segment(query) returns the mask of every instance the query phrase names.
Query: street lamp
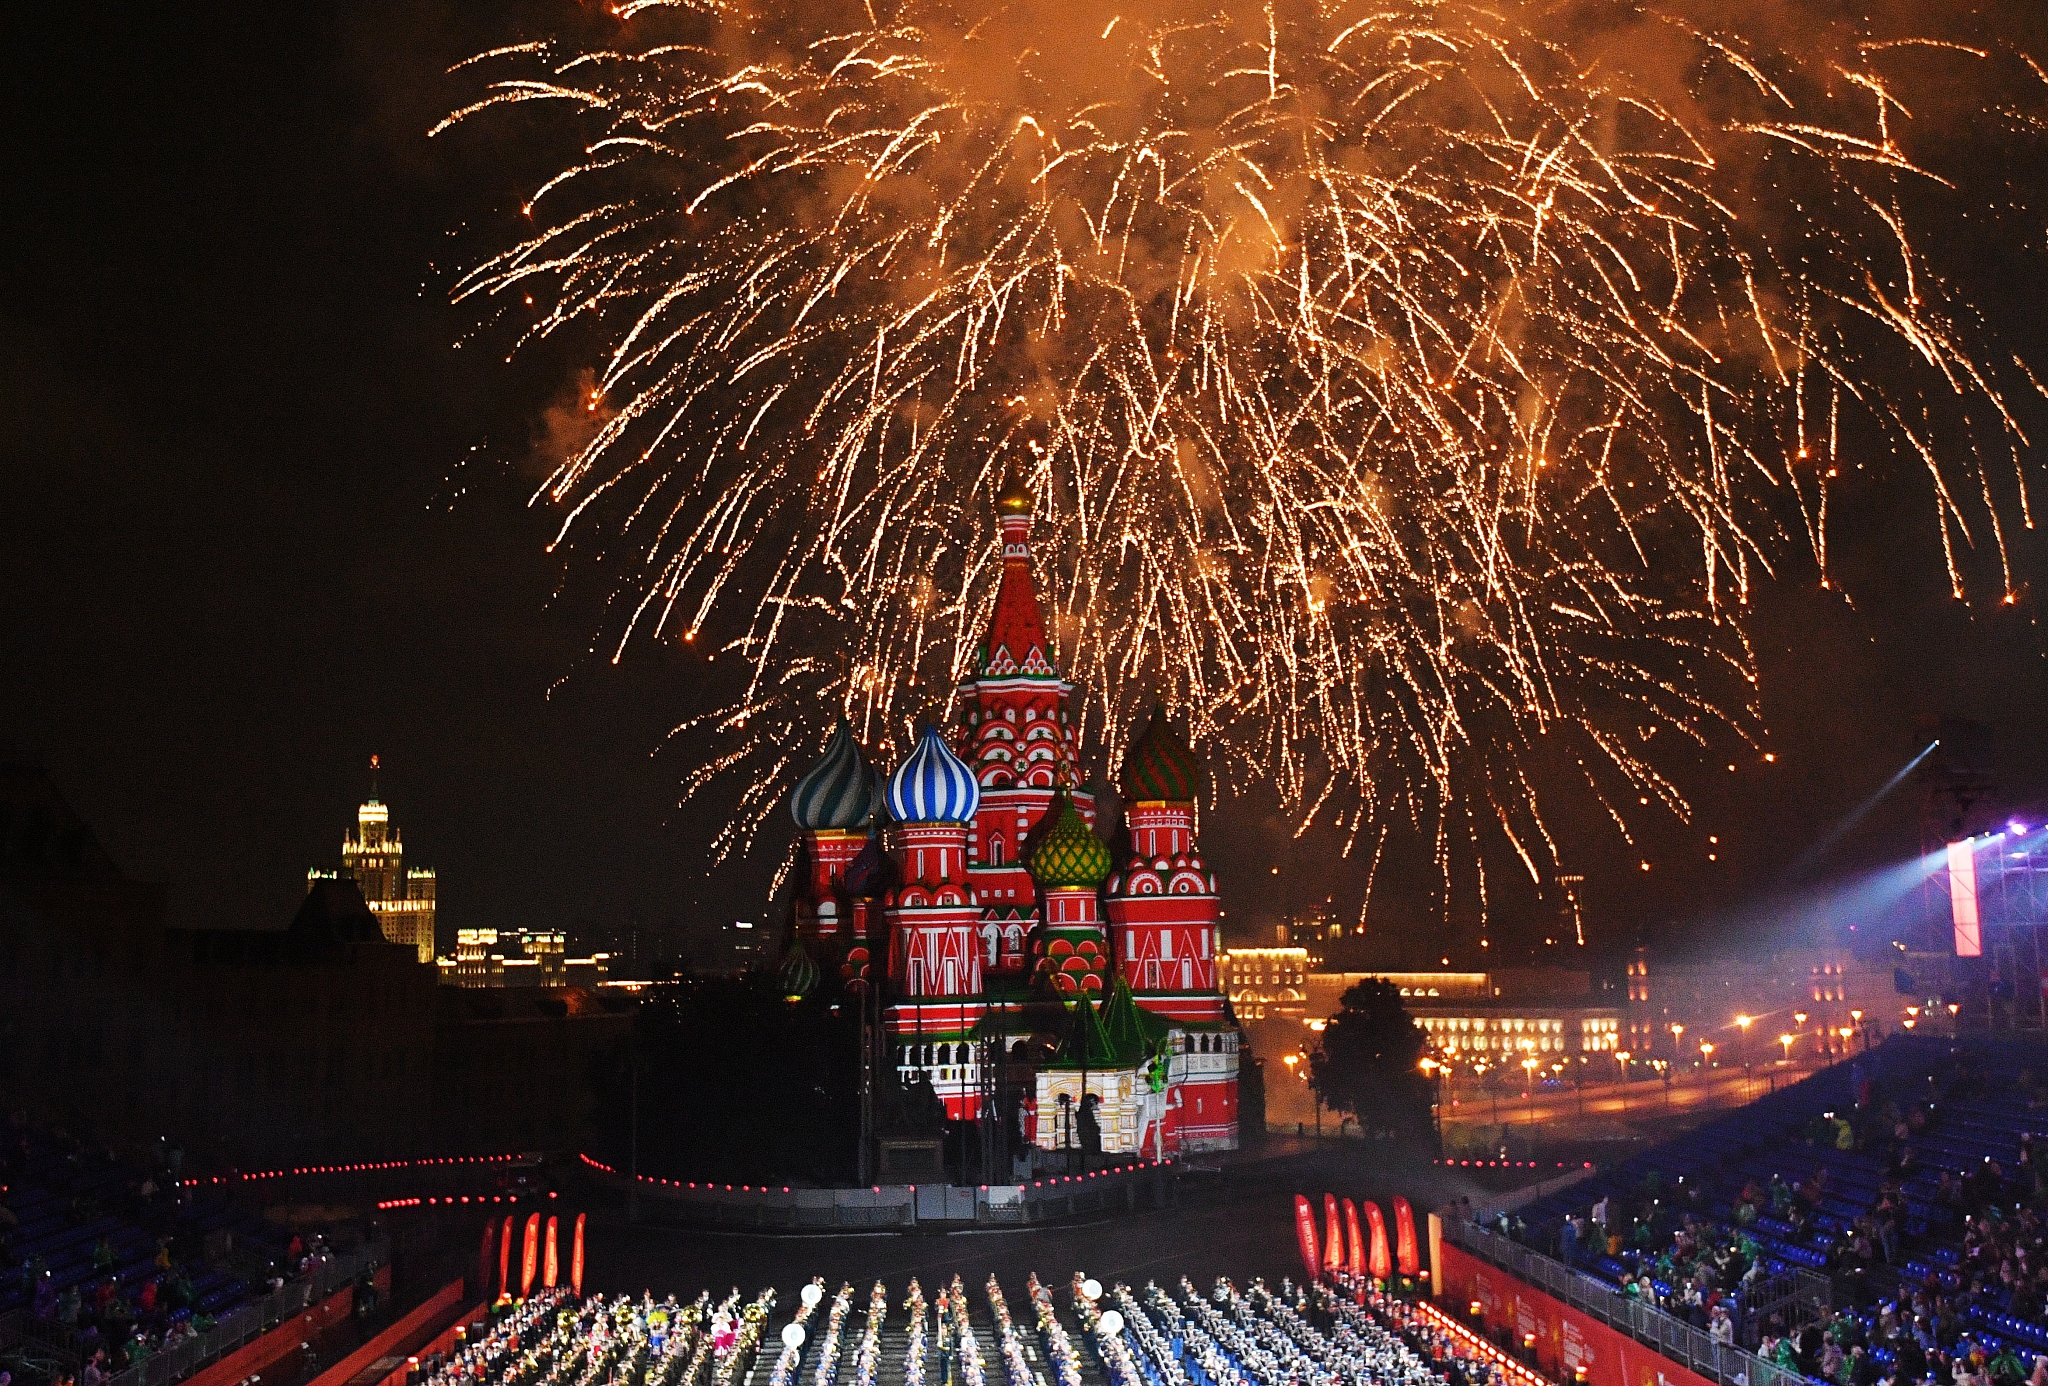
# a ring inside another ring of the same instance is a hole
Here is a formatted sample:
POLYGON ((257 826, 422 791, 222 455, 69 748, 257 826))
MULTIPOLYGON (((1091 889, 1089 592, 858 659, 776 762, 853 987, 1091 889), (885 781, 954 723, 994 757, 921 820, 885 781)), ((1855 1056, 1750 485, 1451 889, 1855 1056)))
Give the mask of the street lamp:
POLYGON ((1750 1065, 1746 1040, 1750 1027, 1754 1022, 1754 1017, 1746 1014, 1738 1014, 1735 1018, 1740 1034, 1740 1056, 1744 1075, 1745 1097, 1747 1096, 1750 1065))
POLYGON ((1789 1062, 1791 1049, 1796 1037, 1791 1034, 1781 1034, 1778 1038, 1784 1049, 1785 1060, 1789 1062))
POLYGON ((1670 1030, 1673 1037, 1674 1047, 1673 1052, 1675 1060, 1682 1052, 1682 1038, 1685 1028, 1682 1023, 1675 1022, 1670 1025, 1670 1030))
POLYGON ((1426 1056, 1419 1061, 1419 1069, 1432 1083, 1434 1089, 1433 1114, 1439 1157, 1442 1153, 1444 1079, 1449 1075, 1449 1065, 1433 1057, 1426 1056))
POLYGON ((1710 1066, 1711 1060, 1715 1047, 1711 1041, 1702 1041, 1699 1046, 1702 1059, 1703 1067, 1710 1066))
POLYGON ((1627 1112, 1628 1090, 1627 1085, 1628 1065, 1632 1056, 1630 1051, 1616 1051, 1614 1056, 1617 1061, 1620 1073, 1622 1109, 1625 1114, 1627 1112))

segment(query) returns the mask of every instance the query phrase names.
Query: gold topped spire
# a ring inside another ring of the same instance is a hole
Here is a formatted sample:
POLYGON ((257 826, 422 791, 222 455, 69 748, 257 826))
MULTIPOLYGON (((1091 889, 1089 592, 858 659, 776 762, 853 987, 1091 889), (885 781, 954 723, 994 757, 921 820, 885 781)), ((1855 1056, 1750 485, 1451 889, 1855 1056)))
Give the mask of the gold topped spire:
POLYGON ((996 512, 1003 515, 1029 515, 1033 509, 1034 503, 1033 498, 1020 479, 1012 475, 995 501, 996 512))

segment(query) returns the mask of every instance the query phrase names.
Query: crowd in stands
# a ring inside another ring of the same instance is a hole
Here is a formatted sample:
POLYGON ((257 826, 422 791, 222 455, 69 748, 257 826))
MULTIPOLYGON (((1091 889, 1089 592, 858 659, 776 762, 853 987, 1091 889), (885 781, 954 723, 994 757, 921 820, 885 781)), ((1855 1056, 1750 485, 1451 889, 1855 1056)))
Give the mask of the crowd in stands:
POLYGON ((1752 1349, 1775 1366, 1827 1385, 2048 1386, 2048 1267, 2048 1096, 2015 1046, 1953 1053, 1949 1043, 1902 1037, 1677 1139, 1574 1188, 1492 1221, 1501 1230, 1723 1341, 1752 1349))
MULTIPOLYGON (((28 1331, 79 1360, 72 1386, 95 1386, 148 1357, 208 1330, 222 1311, 265 1286, 221 1266, 208 1266, 203 1253, 209 1235, 240 1236, 246 1248, 260 1248, 253 1218, 233 1211, 221 1192, 202 1193, 181 1179, 182 1153, 169 1142, 136 1161, 61 1133, 37 1131, 18 1115, 9 1119, 0 1149, 0 1312, 22 1311, 28 1331)), ((295 1249, 300 1260, 321 1253, 302 1244, 295 1249)), ((272 1271, 279 1284, 288 1267, 272 1271)))

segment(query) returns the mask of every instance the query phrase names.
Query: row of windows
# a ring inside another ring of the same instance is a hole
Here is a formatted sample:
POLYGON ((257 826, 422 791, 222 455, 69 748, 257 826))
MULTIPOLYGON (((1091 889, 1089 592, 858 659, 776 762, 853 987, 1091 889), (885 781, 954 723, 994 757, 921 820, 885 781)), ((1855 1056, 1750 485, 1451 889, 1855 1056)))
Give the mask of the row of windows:
MULTIPOLYGON (((1562 1034, 1564 1021, 1555 1019, 1435 1017, 1424 1017, 1421 1022, 1425 1029, 1464 1032, 1484 1032, 1490 1030, 1505 1034, 1562 1034)), ((1614 1021, 1584 1020, 1581 1027, 1585 1031, 1603 1026, 1613 1029, 1614 1021)))
MULTIPOLYGON (((902 1047, 899 1068, 928 1068, 950 1066, 972 1067, 977 1061, 974 1042, 960 1041, 908 1045, 902 1047)), ((1237 1036, 1233 1032, 1205 1033, 1181 1035, 1179 1052, 1190 1054, 1227 1054, 1237 1052, 1237 1036)), ((1021 1060, 1027 1057, 1027 1041, 1019 1039, 1011 1043, 1011 1058, 1021 1060)))
MULTIPOLYGON (((1056 720, 1063 724, 1069 720, 1063 711, 1055 718, 1054 714, 1048 712, 1041 714, 1040 710, 1034 707, 1026 707, 1023 720, 1027 723, 1042 720, 1049 722, 1056 720)), ((1006 707, 1003 711, 1003 720, 1013 723, 1018 721, 1016 707, 1006 707)), ((978 725, 982 720, 979 710, 969 710, 968 721, 970 725, 978 725)))

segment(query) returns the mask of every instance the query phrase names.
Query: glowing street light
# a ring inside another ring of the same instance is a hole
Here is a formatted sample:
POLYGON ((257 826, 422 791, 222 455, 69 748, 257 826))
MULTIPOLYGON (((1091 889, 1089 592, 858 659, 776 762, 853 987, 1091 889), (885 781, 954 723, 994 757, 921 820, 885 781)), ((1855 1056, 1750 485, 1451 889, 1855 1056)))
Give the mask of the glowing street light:
POLYGON ((1779 1041, 1784 1048, 1784 1058, 1789 1062, 1791 1048, 1795 1040, 1795 1035, 1789 1034, 1782 1034, 1778 1037, 1779 1041))
POLYGON ((1802 1011, 1794 1013, 1793 1017, 1797 1026, 1803 1027, 1809 1017, 1807 1013, 1802 1011))

